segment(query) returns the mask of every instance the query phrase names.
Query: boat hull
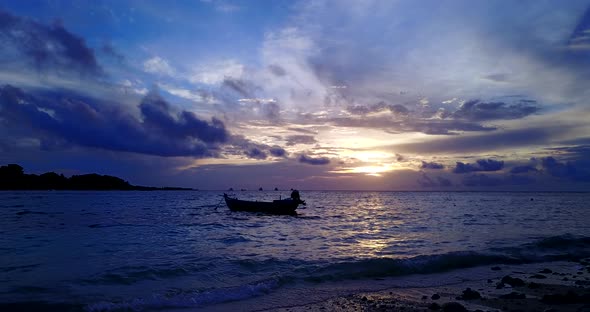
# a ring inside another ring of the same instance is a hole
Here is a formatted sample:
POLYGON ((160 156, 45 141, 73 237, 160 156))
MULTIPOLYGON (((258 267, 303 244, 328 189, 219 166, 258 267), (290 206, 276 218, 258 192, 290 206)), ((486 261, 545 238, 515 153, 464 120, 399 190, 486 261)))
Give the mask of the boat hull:
POLYGON ((258 212, 271 214, 288 215, 292 215, 296 214, 296 210, 299 204, 298 202, 289 199, 285 200, 275 200, 271 202, 248 201, 231 198, 226 195, 224 198, 226 203, 228 207, 231 211, 237 211, 258 212))

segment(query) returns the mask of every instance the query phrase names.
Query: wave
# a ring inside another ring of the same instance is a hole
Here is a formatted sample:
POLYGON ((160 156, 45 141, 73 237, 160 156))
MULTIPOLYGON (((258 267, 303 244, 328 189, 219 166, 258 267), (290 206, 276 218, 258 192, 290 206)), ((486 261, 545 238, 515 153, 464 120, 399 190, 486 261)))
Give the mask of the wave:
MULTIPOLYGON (((122 302, 102 302, 94 303, 86 307, 87 311, 99 312, 108 311, 136 311, 181 308, 193 308, 233 301, 243 300, 268 294, 286 285, 297 283, 319 283, 392 277, 401 277, 413 274, 429 274, 488 265, 511 264, 521 264, 565 260, 578 260, 590 257, 590 237, 582 237, 570 235, 563 235, 542 239, 515 247, 497 248, 484 251, 461 251, 430 255, 424 255, 400 259, 386 258, 353 259, 331 263, 320 261, 313 262, 293 259, 289 260, 269 259, 261 260, 247 259, 230 261, 247 272, 256 273, 263 271, 273 276, 272 278, 234 287, 222 288, 200 291, 186 291, 180 294, 170 295, 153 295, 148 298, 139 298, 122 302)), ((133 276, 140 278, 160 278, 186 274, 181 270, 155 272, 149 269, 133 276)), ((120 279, 116 278, 112 282, 121 283, 120 279)))
POLYGON ((281 283, 278 279, 270 279, 235 287, 214 289, 205 291, 184 293, 172 296, 154 295, 149 298, 137 298, 130 301, 116 302, 106 302, 106 301, 94 303, 86 306, 85 310, 91 312, 122 311, 163 310, 161 309, 188 308, 194 308, 219 303, 242 300, 266 294, 279 287, 281 283))
POLYGON ((590 237, 579 237, 570 234, 546 238, 530 243, 515 247, 497 248, 486 251, 462 251, 431 255, 422 255, 404 259, 376 258, 345 261, 315 268, 303 279, 310 282, 336 281, 341 280, 400 276, 414 274, 425 274, 438 273, 453 270, 487 265, 504 264, 520 264, 567 260, 573 261, 590 257, 590 237))
POLYGON ((209 265, 188 265, 186 266, 181 266, 165 268, 153 268, 145 266, 128 266, 108 271, 92 278, 80 280, 79 283, 85 285, 129 285, 146 280, 160 280, 188 275, 195 272, 204 271, 211 268, 209 265))

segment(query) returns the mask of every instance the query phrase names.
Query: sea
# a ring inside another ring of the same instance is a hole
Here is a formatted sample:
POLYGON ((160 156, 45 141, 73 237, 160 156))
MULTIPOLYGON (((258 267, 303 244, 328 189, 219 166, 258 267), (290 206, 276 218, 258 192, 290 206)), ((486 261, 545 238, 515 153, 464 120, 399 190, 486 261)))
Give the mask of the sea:
MULTIPOLYGON (((229 211, 222 199, 222 191, 54 191, 0 191, 0 304, 4 309, 48 311, 258 311, 307 304, 357 292, 378 290, 387 281, 397 287, 437 286, 452 282, 439 277, 442 272, 504 264, 534 263, 580 259, 590 256, 590 193, 451 192, 391 192, 301 191, 301 196, 308 204, 293 217, 229 211)), ((289 196, 289 191, 239 191, 231 193, 240 199, 271 200, 289 196)))

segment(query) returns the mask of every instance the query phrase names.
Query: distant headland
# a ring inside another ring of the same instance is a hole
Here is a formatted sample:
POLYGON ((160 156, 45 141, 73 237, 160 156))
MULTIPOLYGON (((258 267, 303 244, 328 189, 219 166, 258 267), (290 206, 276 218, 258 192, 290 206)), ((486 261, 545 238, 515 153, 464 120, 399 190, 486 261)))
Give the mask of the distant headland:
POLYGON ((136 186, 118 177, 106 175, 93 174, 74 175, 68 178, 62 174, 58 174, 54 172, 48 172, 40 175, 30 174, 25 174, 23 167, 17 164, 9 164, 5 166, 0 166, 0 190, 142 190, 146 191, 153 190, 192 190, 191 188, 169 187, 156 187, 136 186))

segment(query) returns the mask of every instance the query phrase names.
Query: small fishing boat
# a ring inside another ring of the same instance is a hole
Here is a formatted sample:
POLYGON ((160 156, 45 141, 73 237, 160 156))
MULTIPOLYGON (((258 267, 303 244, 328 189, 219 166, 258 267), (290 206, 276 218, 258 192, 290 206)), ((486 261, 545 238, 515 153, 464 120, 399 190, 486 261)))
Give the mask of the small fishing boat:
POLYGON ((288 215, 292 215, 296 214, 296 209, 300 204, 305 205, 305 201, 300 200, 298 194, 300 193, 294 191, 295 197, 293 193, 291 198, 275 200, 271 202, 257 201, 248 201, 230 197, 230 196, 224 193, 224 198, 227 205, 230 210, 235 211, 259 212, 271 214, 288 215))

